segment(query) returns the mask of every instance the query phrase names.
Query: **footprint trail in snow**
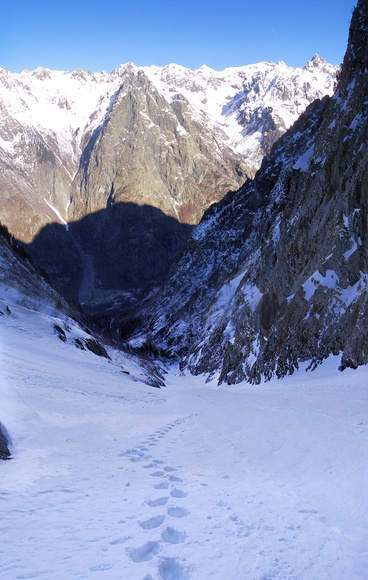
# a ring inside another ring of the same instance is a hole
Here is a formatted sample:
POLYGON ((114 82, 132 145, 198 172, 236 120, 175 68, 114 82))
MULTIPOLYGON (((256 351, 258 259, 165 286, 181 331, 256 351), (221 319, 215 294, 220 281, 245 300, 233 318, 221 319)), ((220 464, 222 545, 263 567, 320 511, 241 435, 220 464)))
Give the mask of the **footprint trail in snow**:
MULTIPOLYGON (((154 448, 161 444, 166 435, 184 421, 180 419, 168 424, 157 430, 143 442, 131 449, 120 454, 126 457, 134 464, 140 465, 142 479, 143 477, 147 486, 142 489, 151 496, 143 502, 147 508, 151 508, 155 515, 146 518, 137 520, 137 525, 140 529, 145 531, 146 540, 140 545, 126 547, 126 553, 134 563, 139 564, 150 562, 155 564, 154 576, 162 580, 186 580, 191 578, 191 567, 184 558, 178 558, 173 550, 173 556, 159 555, 166 546, 165 554, 173 546, 184 543, 188 537, 185 529, 176 525, 179 520, 184 520, 190 514, 190 510, 183 505, 178 505, 188 497, 188 492, 178 487, 178 483, 182 484, 185 480, 177 475, 179 468, 167 465, 163 459, 157 459, 153 457, 154 448), (168 495, 155 495, 160 491, 166 491, 168 495)), ((149 573, 143 579, 148 580, 153 578, 149 573)))

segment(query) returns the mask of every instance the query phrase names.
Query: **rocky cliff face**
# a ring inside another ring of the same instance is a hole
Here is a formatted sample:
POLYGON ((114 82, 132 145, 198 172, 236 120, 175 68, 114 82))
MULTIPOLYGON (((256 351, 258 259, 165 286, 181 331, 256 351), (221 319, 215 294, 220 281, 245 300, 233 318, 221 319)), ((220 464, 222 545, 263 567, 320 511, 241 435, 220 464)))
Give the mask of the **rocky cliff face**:
POLYGON ((291 69, 283 63, 264 63, 217 72, 205 67, 193 72, 178 66, 138 68, 131 64, 124 65, 109 73, 88 73, 78 70, 69 73, 42 69, 14 74, 0 68, 0 191, 2 198, 0 217, 16 237, 25 242, 35 262, 44 269, 57 289, 92 313, 106 311, 114 303, 129 310, 149 296, 163 283, 172 264, 180 252, 193 224, 198 223, 207 207, 244 183, 247 175, 253 174, 274 141, 314 98, 331 92, 337 69, 316 56, 304 69, 291 69))
POLYGON ((303 361, 310 361, 311 369, 330 354, 341 355, 341 368, 368 363, 368 285, 367 225, 368 213, 368 153, 366 139, 368 128, 368 64, 366 38, 368 23, 368 1, 360 0, 354 12, 345 59, 335 95, 313 103, 289 131, 276 143, 255 178, 208 210, 199 226, 195 229, 169 281, 150 312, 144 333, 136 336, 132 344, 150 346, 180 359, 182 367, 194 372, 218 376, 219 382, 235 383, 245 379, 251 382, 291 373, 303 361))
POLYGON ((198 222, 211 202, 218 201, 227 191, 238 187, 244 179, 239 158, 228 146, 220 147, 215 134, 207 124, 207 119, 194 110, 186 98, 179 94, 169 102, 156 88, 143 71, 132 66, 125 67, 123 80, 102 125, 97 128, 85 147, 79 169, 73 181, 69 214, 72 220, 119 202, 132 202, 140 206, 150 205, 183 223, 193 224, 198 222))

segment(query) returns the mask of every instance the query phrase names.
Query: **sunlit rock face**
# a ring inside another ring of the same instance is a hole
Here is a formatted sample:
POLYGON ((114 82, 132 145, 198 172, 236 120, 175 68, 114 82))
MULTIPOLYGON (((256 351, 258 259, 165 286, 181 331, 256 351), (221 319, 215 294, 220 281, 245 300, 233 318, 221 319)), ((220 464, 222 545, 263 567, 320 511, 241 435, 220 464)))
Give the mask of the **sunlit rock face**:
POLYGON ((194 231, 167 284, 145 319, 145 332, 137 333, 131 344, 153 345, 155 349, 180 358, 182 367, 194 372, 218 376, 219 382, 236 383, 244 379, 253 382, 290 373, 303 361, 310 361, 311 369, 330 354, 341 355, 341 368, 368 363, 368 308, 367 293, 368 271, 367 238, 368 201, 367 146, 366 142, 368 113, 367 76, 368 65, 365 38, 368 21, 368 2, 360 1, 355 9, 350 31, 348 47, 335 95, 314 102, 287 133, 276 143, 254 179, 207 211, 202 221, 194 231))

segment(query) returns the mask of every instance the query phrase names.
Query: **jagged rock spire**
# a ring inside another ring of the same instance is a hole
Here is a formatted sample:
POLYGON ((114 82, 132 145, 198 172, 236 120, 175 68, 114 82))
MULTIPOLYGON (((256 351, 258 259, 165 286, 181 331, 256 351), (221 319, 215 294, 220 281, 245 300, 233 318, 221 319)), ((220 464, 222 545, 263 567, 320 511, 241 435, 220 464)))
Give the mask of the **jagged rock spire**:
POLYGON ((368 68, 368 44, 367 40, 368 24, 368 0, 359 0, 353 13, 349 32, 349 36, 347 50, 344 59, 341 74, 341 79, 339 84, 339 88, 343 88, 353 80, 357 75, 364 74, 368 68))

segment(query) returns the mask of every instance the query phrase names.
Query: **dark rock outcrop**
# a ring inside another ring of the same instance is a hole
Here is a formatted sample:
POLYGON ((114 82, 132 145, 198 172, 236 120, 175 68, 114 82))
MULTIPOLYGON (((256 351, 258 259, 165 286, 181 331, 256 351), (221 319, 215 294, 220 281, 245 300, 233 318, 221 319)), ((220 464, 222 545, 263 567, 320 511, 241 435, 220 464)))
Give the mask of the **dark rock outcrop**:
POLYGON ((4 429, 3 427, 0 423, 0 460, 7 460, 11 458, 11 454, 8 447, 8 442, 6 436, 5 438, 4 429))

